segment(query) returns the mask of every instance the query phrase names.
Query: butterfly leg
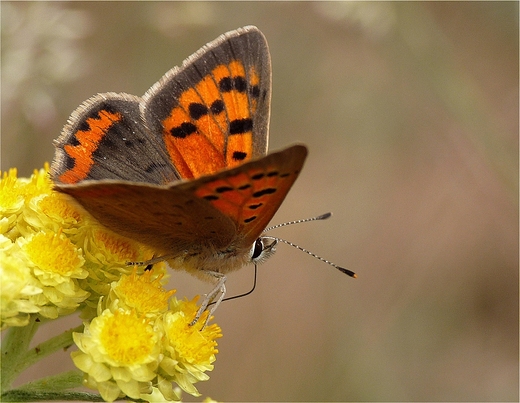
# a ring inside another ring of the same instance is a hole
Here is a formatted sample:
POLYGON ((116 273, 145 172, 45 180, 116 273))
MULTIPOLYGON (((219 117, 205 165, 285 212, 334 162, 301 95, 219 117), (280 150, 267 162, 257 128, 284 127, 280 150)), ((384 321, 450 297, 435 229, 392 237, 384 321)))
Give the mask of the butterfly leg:
POLYGON ((213 276, 218 279, 217 283, 213 289, 207 294, 205 296, 200 306, 194 319, 190 324, 191 327, 197 322, 203 313, 208 307, 209 305, 213 304, 210 310, 203 327, 204 328, 207 324, 211 317, 218 307, 222 301, 225 295, 226 291, 225 283, 227 278, 224 274, 218 272, 208 271, 205 272, 213 276))

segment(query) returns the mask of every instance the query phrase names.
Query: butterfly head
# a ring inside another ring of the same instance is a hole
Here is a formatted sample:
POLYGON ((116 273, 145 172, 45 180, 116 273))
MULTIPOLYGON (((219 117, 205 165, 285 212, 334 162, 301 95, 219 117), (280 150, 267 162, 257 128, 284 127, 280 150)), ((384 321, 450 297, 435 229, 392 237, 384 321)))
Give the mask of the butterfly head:
POLYGON ((254 243, 251 248, 250 254, 252 263, 256 264, 265 262, 268 258, 274 254, 278 240, 278 239, 272 237, 264 236, 260 236, 254 243))

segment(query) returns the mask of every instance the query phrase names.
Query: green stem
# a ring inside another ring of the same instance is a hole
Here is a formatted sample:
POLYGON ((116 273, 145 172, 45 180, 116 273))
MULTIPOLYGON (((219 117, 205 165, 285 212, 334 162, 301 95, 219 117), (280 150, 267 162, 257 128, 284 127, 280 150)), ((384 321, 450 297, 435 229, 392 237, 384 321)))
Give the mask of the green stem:
POLYGON ((1 355, 2 359, 1 372, 1 392, 7 391, 11 386, 13 382, 24 370, 45 357, 61 349, 68 348, 73 344, 72 333, 82 330, 83 325, 67 331, 44 342, 30 349, 29 345, 32 340, 34 335, 38 328, 43 322, 35 315, 31 317, 29 324, 23 327, 13 327, 9 329, 6 336, 2 342, 1 355))
MULTIPOLYGON (((78 370, 72 370, 66 372, 41 378, 27 383, 15 389, 18 391, 31 392, 46 392, 50 391, 55 392, 76 388, 82 386, 84 377, 82 372, 78 370)), ((10 391, 6 393, 12 392, 10 391)))
POLYGON ((68 330, 59 335, 52 338, 42 343, 31 349, 19 360, 18 365, 19 367, 18 374, 35 363, 58 350, 68 348, 73 344, 72 333, 75 332, 80 332, 83 328, 83 324, 73 329, 68 330))
MULTIPOLYGON (((3 393, 0 400, 3 402, 27 402, 50 401, 79 401, 104 402, 103 398, 98 394, 75 391, 68 391, 66 390, 82 386, 83 374, 77 370, 73 370, 64 373, 43 378, 37 380, 26 384, 18 388, 3 393)), ((145 402, 141 399, 132 399, 125 396, 124 401, 145 402)))
POLYGON ((103 402, 103 398, 99 395, 85 392, 52 392, 28 391, 15 389, 5 393, 1 397, 3 402, 27 402, 50 401, 80 401, 103 402))
POLYGON ((23 367, 21 370, 19 364, 21 360, 27 353, 28 347, 41 322, 37 315, 31 315, 29 323, 23 327, 13 327, 8 330, 6 335, 2 341, 1 352, 1 358, 2 362, 1 369, 1 379, 0 390, 3 391, 8 390, 14 380, 23 369, 23 367))

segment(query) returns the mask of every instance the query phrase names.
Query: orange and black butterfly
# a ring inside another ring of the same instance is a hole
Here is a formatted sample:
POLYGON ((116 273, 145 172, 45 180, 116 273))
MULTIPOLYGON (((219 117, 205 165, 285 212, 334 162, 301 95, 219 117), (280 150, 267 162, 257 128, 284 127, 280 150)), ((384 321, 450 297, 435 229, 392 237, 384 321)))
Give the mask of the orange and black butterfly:
POLYGON ((73 197, 102 224, 114 231, 152 247, 159 258, 167 260, 172 267, 219 280, 218 284, 203 303, 202 310, 220 292, 224 293, 225 274, 248 263, 260 261, 274 251, 275 239, 261 236, 263 231, 280 206, 302 169, 307 153, 306 146, 296 145, 267 155, 271 89, 271 61, 266 39, 256 27, 248 26, 224 34, 189 57, 182 65, 169 71, 141 97, 126 94, 106 93, 96 95, 79 106, 72 114, 60 137, 55 141, 56 153, 51 170, 56 189, 73 197))

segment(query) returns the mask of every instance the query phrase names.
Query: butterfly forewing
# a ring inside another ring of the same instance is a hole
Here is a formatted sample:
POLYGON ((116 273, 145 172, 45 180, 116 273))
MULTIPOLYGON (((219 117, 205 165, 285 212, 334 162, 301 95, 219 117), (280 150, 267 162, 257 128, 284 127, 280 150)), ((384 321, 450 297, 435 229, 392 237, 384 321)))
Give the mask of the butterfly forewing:
POLYGON ((265 228, 279 207, 299 174, 307 154, 305 146, 296 145, 218 174, 168 186, 163 186, 111 181, 88 181, 78 185, 60 187, 60 191, 72 196, 103 225, 116 232, 155 248, 158 252, 168 256, 186 252, 197 253, 205 249, 216 251, 226 250, 232 245, 238 248, 249 248, 265 228))
POLYGON ((280 206, 296 179, 303 166, 307 153, 306 147, 302 145, 295 145, 284 150, 270 154, 260 159, 252 161, 234 169, 228 170, 213 176, 182 185, 187 189, 190 189, 198 197, 206 200, 219 211, 225 212, 237 225, 237 232, 241 246, 248 247, 259 237, 280 206))
POLYGON ((265 37, 256 27, 246 27, 228 33, 209 43, 185 61, 181 67, 170 70, 142 98, 125 94, 106 93, 96 95, 75 110, 56 143, 56 156, 51 171, 56 184, 72 184, 87 180, 117 179, 139 182, 165 184, 180 178, 190 179, 217 172, 265 155, 267 148, 271 84, 270 57, 265 37))
POLYGON ((144 95, 144 117, 151 132, 162 137, 171 159, 183 178, 195 178, 241 164, 253 158, 257 158, 266 154, 271 84, 269 51, 263 34, 254 27, 247 27, 224 35, 204 47, 185 61, 181 67, 172 69, 144 95))
POLYGON ((177 186, 173 187, 112 181, 88 181, 77 185, 60 187, 60 191, 72 196, 95 218, 105 226, 113 231, 152 247, 158 256, 166 256, 179 255, 187 251, 199 254, 201 250, 209 248, 213 250, 224 248, 231 243, 237 227, 231 219, 204 200, 196 197, 193 193, 177 186))

